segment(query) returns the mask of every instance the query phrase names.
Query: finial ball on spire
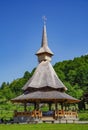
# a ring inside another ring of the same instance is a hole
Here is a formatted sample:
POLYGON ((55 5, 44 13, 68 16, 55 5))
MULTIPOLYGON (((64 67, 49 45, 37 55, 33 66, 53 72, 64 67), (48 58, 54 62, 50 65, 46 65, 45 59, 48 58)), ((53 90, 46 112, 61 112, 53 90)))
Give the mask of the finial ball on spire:
POLYGON ((46 16, 43 16, 42 18, 44 22, 44 26, 45 25, 47 20, 46 16))

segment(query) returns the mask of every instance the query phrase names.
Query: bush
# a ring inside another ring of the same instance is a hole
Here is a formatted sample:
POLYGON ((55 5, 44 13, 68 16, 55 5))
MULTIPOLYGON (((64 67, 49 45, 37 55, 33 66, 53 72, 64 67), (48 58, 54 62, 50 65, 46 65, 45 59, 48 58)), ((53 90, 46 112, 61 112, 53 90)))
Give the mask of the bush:
POLYGON ((84 111, 80 111, 79 116, 79 120, 84 121, 88 121, 88 110, 84 111))

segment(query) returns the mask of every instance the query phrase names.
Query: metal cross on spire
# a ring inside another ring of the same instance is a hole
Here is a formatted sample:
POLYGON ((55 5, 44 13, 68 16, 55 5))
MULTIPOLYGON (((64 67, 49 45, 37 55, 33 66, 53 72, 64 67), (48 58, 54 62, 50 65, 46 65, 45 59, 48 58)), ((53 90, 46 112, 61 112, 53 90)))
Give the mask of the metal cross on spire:
POLYGON ((42 18, 44 22, 44 25, 46 25, 47 18, 45 17, 47 16, 43 16, 42 18))

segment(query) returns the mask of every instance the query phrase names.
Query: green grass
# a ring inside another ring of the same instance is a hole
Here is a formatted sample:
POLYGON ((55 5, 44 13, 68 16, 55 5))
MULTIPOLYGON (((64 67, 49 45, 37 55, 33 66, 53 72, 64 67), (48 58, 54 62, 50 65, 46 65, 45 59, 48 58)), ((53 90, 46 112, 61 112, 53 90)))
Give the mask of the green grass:
POLYGON ((11 124, 13 125, 7 124, 9 125, 0 125, 0 130, 88 130, 88 124, 11 124))

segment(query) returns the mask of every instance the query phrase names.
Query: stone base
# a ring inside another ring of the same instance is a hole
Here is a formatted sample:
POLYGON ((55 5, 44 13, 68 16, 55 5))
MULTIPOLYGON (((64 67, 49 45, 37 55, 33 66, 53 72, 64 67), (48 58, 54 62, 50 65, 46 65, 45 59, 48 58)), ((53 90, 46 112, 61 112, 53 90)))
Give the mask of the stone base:
POLYGON ((14 117, 14 123, 77 123, 78 122, 78 118, 57 118, 56 120, 52 117, 47 117, 37 118, 31 117, 27 116, 29 117, 25 116, 16 116, 18 117, 14 117))

